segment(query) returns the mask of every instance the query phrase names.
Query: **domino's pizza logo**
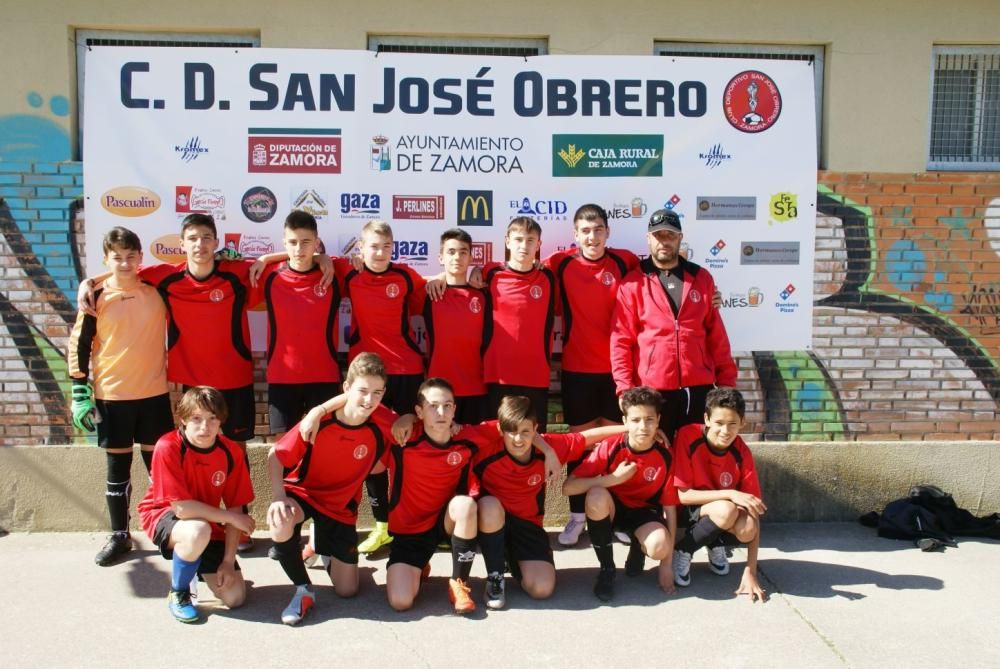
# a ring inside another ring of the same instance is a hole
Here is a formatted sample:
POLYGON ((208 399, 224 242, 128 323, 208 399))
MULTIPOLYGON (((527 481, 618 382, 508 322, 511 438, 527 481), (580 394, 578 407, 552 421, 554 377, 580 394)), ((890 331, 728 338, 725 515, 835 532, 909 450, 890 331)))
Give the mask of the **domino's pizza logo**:
POLYGON ((366 457, 369 453, 369 449, 367 445, 361 444, 355 448, 353 452, 353 456, 356 460, 360 460, 366 457))
POLYGON ((530 487, 534 487, 539 485, 542 480, 542 476, 536 473, 531 475, 527 481, 527 485, 530 487))
POLYGON ((385 293, 390 298, 396 298, 400 293, 400 289, 397 283, 391 283, 386 286, 385 293))
POLYGON ((721 473, 719 481, 722 488, 730 488, 733 486, 734 480, 733 476, 729 471, 725 471, 721 473))
POLYGON ((446 459, 447 464, 454 466, 459 466, 462 462, 462 455, 458 452, 453 451, 449 453, 446 459))
POLYGON ((226 476, 224 472, 220 470, 213 473, 211 478, 211 482, 214 487, 221 487, 224 483, 226 479, 226 476))

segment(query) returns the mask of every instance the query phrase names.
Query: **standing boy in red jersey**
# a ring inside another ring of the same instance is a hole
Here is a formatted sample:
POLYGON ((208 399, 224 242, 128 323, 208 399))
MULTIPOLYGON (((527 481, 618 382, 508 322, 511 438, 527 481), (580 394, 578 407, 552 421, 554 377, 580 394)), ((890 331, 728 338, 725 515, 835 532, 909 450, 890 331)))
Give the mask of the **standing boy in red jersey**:
POLYGON ((176 620, 187 623, 199 621, 198 613, 192 602, 189 587, 195 575, 203 578, 217 598, 230 608, 240 607, 246 599, 246 585, 235 557, 241 534, 253 533, 255 520, 238 509, 252 502, 254 496, 248 469, 239 445, 220 434, 220 424, 225 421, 227 409, 221 391, 200 385, 186 391, 177 406, 176 413, 181 428, 161 437, 154 450, 152 468, 152 484, 138 508, 144 530, 165 558, 172 561, 171 584, 167 606, 176 620))
POLYGON ((729 564, 725 547, 748 543, 746 566, 739 586, 735 593, 749 595, 752 602, 766 601, 766 594, 757 577, 757 559, 760 540, 760 516, 767 512, 761 494, 752 454, 739 434, 745 415, 745 400, 737 390, 732 388, 715 388, 707 394, 704 426, 691 424, 679 429, 675 442, 676 465, 673 478, 680 502, 686 506, 684 517, 688 533, 678 542, 673 562, 674 579, 678 586, 690 585, 690 567, 692 555, 703 546, 709 548, 709 567, 718 575, 729 574, 729 564))
POLYGON ((600 564, 600 571, 594 587, 595 594, 602 602, 613 599, 616 571, 612 549, 612 531, 616 528, 628 534, 632 540, 625 568, 628 576, 638 576, 643 571, 645 555, 659 561, 658 580, 660 587, 668 594, 674 592, 674 580, 671 566, 673 544, 676 533, 676 492, 671 478, 672 458, 669 449, 655 441, 662 399, 658 392, 644 386, 626 390, 620 398, 627 433, 608 439, 597 446, 564 484, 563 490, 566 495, 585 493, 588 531, 600 564))
POLYGON ((453 385, 457 407, 454 420, 461 424, 477 424, 487 418, 489 410, 483 374, 483 329, 487 303, 484 291, 470 287, 467 277, 471 258, 472 238, 467 232, 459 228, 453 228, 442 233, 439 260, 444 267, 446 287, 441 300, 424 299, 423 315, 428 337, 429 377, 444 377, 453 385))
POLYGON ((320 421, 318 431, 308 444, 296 425, 269 451, 268 458, 273 497, 268 513, 270 532, 282 567, 297 589, 281 616, 282 622, 291 625, 299 623, 315 603, 316 597, 299 550, 302 525, 308 519, 313 519, 316 552, 332 557, 328 569, 336 594, 341 597, 353 597, 358 590, 357 511, 365 478, 372 470, 381 471, 386 467, 380 461, 390 442, 389 425, 395 414, 385 408, 386 420, 377 425, 371 418, 384 394, 386 374, 381 360, 373 353, 361 353, 351 362, 343 387, 347 401, 342 407, 320 421))
POLYGON ((509 257, 506 263, 486 265, 483 273, 490 305, 484 331, 484 378, 487 384, 491 413, 497 409, 503 397, 509 395, 529 396, 539 420, 539 429, 544 432, 546 428, 550 369, 549 362, 555 311, 555 277, 551 270, 536 263, 541 243, 541 228, 535 220, 528 217, 517 217, 508 224, 505 241, 509 257))

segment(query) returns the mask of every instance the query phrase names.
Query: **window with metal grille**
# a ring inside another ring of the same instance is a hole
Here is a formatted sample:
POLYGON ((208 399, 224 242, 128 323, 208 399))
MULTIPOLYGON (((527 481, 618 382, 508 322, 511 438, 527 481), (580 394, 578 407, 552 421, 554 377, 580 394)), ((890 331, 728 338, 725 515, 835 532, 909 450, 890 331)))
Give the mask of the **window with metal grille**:
POLYGON ((764 60, 791 60, 808 62, 813 66, 815 101, 816 129, 817 167, 823 168, 824 162, 822 147, 822 119, 824 78, 824 60, 825 50, 823 46, 714 43, 656 42, 654 51, 657 55, 668 56, 696 56, 715 58, 748 58, 764 60))
POLYGON ((185 33, 153 33, 80 29, 75 33, 77 76, 77 110, 78 132, 78 159, 82 149, 83 143, 85 79, 85 51, 94 46, 131 47, 211 47, 234 48, 252 48, 261 46, 259 35, 244 35, 185 33))
POLYGON ((547 54, 547 40, 530 38, 482 38, 395 36, 370 35, 368 39, 368 49, 378 52, 444 54, 523 57, 542 55, 547 54))
POLYGON ((1000 47, 935 47, 930 118, 931 116, 928 169, 955 170, 1000 170, 1000 47))

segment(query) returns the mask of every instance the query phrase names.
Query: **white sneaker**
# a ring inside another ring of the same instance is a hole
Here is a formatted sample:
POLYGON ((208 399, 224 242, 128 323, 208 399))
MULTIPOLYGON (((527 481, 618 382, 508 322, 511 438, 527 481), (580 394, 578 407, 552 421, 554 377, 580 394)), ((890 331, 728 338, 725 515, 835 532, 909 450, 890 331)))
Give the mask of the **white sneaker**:
POLYGON ((691 584, 690 569, 692 555, 682 550, 675 550, 673 556, 672 566, 675 584, 682 587, 687 587, 691 584))
POLYGON ((301 585, 296 588, 296 592, 288 606, 282 611, 281 618, 282 623, 288 625, 296 625, 303 620, 309 611, 315 604, 316 598, 315 594, 309 586, 301 585))
POLYGON ((728 574, 730 570, 729 562, 725 546, 717 546, 709 549, 709 564, 712 571, 717 575, 724 576, 728 574))
POLYGON ((499 610, 504 608, 506 603, 504 578, 503 574, 493 573, 487 577, 484 599, 487 608, 493 610, 499 610))
POLYGON ((558 536, 558 541, 561 545, 570 546, 575 545, 578 541, 585 528, 586 523, 585 516, 580 517, 576 514, 572 514, 563 531, 558 536))

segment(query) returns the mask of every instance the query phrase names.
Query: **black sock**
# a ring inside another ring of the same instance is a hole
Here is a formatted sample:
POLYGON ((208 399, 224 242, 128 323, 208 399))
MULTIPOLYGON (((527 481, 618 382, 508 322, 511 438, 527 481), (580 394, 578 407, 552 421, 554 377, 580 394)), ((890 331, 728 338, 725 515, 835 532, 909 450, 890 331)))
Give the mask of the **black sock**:
POLYGON ((714 542, 721 534, 723 530, 716 525, 709 516, 702 516, 694 525, 689 528, 684 538, 678 543, 677 548, 690 554, 694 553, 700 548, 714 542))
POLYGON ((577 513, 581 514, 585 513, 585 494, 574 495, 569 496, 569 508, 571 513, 577 514, 577 513))
POLYGON ((370 500, 373 516, 376 522, 388 522, 388 516, 389 480, 388 471, 377 474, 372 474, 367 477, 365 483, 367 492, 370 500))
POLYGON ((476 538, 466 539, 453 535, 451 539, 452 547, 453 569, 452 578, 459 578, 464 581, 468 581, 475 555, 476 538))
POLYGON ((487 574, 498 573, 503 574, 505 570, 505 538, 504 527, 499 530, 491 533, 478 532, 478 539, 480 550, 483 556, 486 568, 487 574))
POLYGON ((301 535, 302 523, 296 525, 291 537, 286 542, 276 542, 274 545, 280 565, 294 585, 309 585, 311 581, 302 558, 301 535))
POLYGON ((141 455, 142 459, 147 471, 147 473, 151 475, 152 460, 153 454, 153 450, 140 450, 141 455))
POLYGON ((587 529, 591 539, 592 544, 602 569, 615 569, 612 540, 613 532, 611 518, 607 517, 597 520, 587 517, 587 529))
POLYGON ((133 456, 132 452, 125 453, 107 453, 106 499, 112 531, 118 533, 129 533, 129 509, 131 488, 130 481, 130 473, 133 456))

